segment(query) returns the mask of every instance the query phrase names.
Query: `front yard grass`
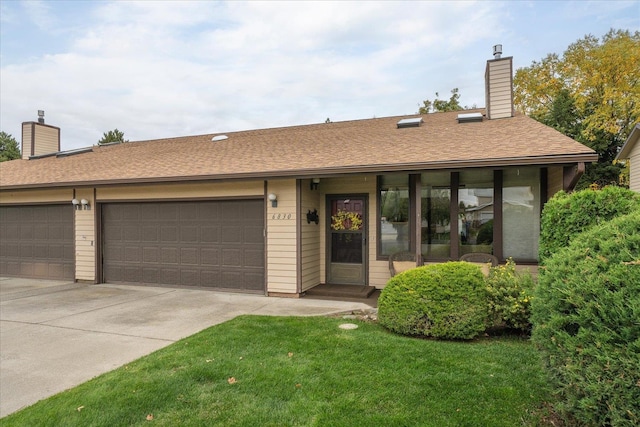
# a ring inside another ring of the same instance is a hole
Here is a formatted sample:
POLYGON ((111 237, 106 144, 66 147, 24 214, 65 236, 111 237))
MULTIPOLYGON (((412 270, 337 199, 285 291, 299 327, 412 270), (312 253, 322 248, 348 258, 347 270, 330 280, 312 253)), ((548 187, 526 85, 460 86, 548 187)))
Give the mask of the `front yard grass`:
POLYGON ((326 317, 280 317, 243 316, 198 333, 152 354, 2 419, 1 426, 212 426, 502 426, 539 425, 543 407, 550 395, 536 352, 528 340, 516 338, 485 338, 470 342, 448 342, 409 338, 392 334, 375 323, 326 317), (339 324, 354 322, 360 327, 353 330, 339 329, 339 324))

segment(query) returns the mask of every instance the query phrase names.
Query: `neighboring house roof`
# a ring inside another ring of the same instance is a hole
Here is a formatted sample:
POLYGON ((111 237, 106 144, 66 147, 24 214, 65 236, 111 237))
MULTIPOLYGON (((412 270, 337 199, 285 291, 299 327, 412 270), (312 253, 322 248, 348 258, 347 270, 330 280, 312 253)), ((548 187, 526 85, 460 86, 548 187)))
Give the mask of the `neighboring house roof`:
POLYGON ((224 133, 228 139, 212 141, 214 134, 125 143, 106 146, 97 146, 71 155, 4 162, 0 168, 0 181, 2 188, 33 188, 142 182, 164 182, 192 180, 265 178, 272 177, 316 177, 348 173, 382 172, 471 167, 537 164, 562 164, 597 161, 597 155, 593 150, 522 114, 509 118, 466 123, 457 123, 458 111, 421 115, 423 122, 419 127, 397 128, 397 121, 407 117, 421 117, 413 115, 224 133))
POLYGON ((634 147, 640 139, 640 123, 637 123, 624 144, 616 157, 616 160, 624 160, 629 158, 632 151, 634 147))

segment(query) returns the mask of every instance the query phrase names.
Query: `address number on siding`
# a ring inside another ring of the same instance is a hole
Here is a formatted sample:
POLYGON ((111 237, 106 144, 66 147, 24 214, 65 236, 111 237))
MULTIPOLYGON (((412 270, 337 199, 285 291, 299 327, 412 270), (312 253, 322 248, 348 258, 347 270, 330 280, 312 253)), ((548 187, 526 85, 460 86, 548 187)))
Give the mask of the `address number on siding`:
POLYGON ((279 213, 275 214, 276 213, 272 214, 272 220, 288 220, 292 219, 292 214, 290 213, 279 213))

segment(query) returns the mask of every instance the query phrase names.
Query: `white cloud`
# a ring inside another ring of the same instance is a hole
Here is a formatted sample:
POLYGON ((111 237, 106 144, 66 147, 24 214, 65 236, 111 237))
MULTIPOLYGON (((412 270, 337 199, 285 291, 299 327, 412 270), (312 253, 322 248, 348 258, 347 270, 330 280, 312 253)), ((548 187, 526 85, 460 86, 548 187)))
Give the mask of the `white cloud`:
MULTIPOLYGON (((45 31, 63 33, 66 37, 50 41, 56 45, 27 61, 2 52, 0 127, 18 137, 21 121, 35 120, 36 109, 45 109, 47 122, 61 127, 64 150, 94 144, 105 131, 118 127, 131 140, 318 122, 330 117, 333 121, 415 113, 422 99, 433 99, 435 92, 446 98, 453 87, 459 87, 463 104, 484 105, 484 62, 491 57, 491 45, 504 42, 506 54, 518 57, 520 43, 536 44, 526 35, 537 34, 539 29, 525 33, 511 2, 223 2, 119 1, 84 3, 80 16, 74 13, 76 2, 56 3, 45 12, 29 3, 30 17, 45 31)), ((28 34, 3 32, 2 46, 13 45, 28 34)), ((25 11, 2 3, 3 15, 18 16, 25 11)), ((545 9, 532 2, 529 7, 541 15, 545 9)))

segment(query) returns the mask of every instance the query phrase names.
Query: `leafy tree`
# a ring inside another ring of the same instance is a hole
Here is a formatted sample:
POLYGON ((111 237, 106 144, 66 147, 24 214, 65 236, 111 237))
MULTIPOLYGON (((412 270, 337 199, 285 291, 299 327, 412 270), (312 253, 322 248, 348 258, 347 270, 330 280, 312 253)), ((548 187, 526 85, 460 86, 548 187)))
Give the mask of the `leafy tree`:
POLYGON ((115 129, 104 133, 102 138, 98 142, 99 145, 117 142, 121 143, 130 141, 124 139, 124 132, 120 131, 117 128, 115 129))
POLYGON ((612 164, 616 154, 640 118, 640 39, 640 31, 612 30, 600 39, 589 34, 569 46, 562 56, 550 54, 539 62, 534 61, 531 66, 517 70, 514 79, 514 99, 517 108, 537 120, 594 149, 600 156, 598 164, 587 166, 587 170, 577 188, 586 188, 591 182, 601 185, 618 183, 622 165, 612 164))
POLYGON ((438 92, 435 93, 436 97, 433 101, 427 100, 423 100, 423 105, 419 109, 418 114, 427 114, 430 112, 438 112, 457 111, 465 109, 467 107, 462 107, 459 102, 460 95, 458 87, 451 90, 451 96, 449 100, 442 100, 438 99, 439 96, 438 92))
POLYGON ((21 155, 18 143, 14 137, 10 134, 8 134, 4 131, 0 131, 0 162, 17 159, 21 159, 21 155))

